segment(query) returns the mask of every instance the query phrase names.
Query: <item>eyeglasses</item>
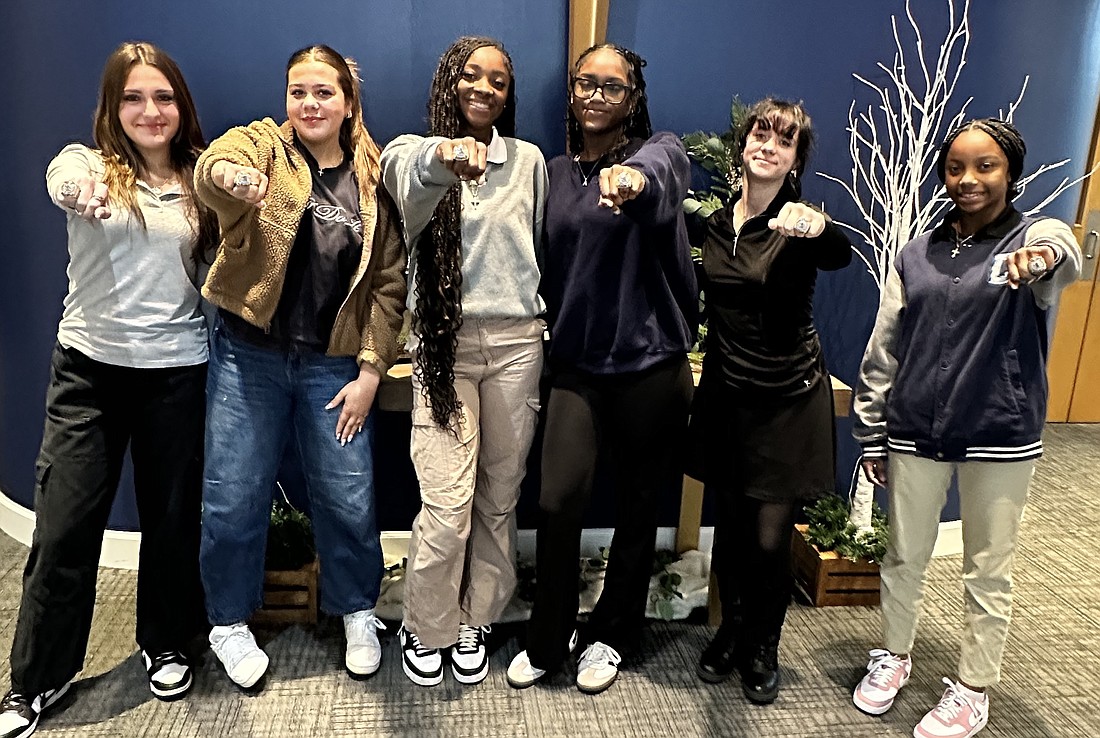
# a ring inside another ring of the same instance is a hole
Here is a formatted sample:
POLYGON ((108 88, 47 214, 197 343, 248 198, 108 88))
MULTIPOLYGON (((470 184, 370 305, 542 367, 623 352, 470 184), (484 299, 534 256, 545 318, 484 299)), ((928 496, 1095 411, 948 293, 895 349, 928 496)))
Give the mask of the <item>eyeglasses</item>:
POLYGON ((575 96, 584 99, 592 98, 597 91, 601 92, 603 98, 607 103, 616 105, 623 103, 629 94, 633 92, 634 87, 614 82, 607 82, 598 85, 594 80, 583 77, 575 77, 572 82, 572 91, 575 96))

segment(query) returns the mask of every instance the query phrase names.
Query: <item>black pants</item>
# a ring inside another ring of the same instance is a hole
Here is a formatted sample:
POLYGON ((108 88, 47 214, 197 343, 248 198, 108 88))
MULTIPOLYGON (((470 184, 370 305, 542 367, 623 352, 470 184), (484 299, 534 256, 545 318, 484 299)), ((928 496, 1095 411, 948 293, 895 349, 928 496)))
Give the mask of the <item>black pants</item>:
POLYGON ((603 376, 571 371, 555 371, 549 398, 542 459, 541 516, 537 532, 536 594, 528 630, 528 652, 532 665, 550 671, 558 669, 566 657, 569 638, 575 626, 579 604, 578 567, 582 526, 592 493, 597 457, 608 455, 614 477, 616 525, 606 572, 603 592, 588 622, 587 641, 599 641, 618 649, 631 642, 643 621, 655 545, 658 490, 669 485, 678 470, 692 389, 691 373, 686 358, 676 358, 637 373, 603 376))
POLYGON ((198 556, 206 366, 147 369, 118 367, 94 361, 78 351, 54 346, 42 445, 36 465, 35 509, 37 520, 23 584, 23 591, 11 655, 12 690, 33 695, 62 685, 82 669, 92 618, 102 538, 118 485, 126 449, 130 447, 141 533, 137 595, 137 643, 150 653, 182 648, 201 626, 202 601, 198 556))
POLYGON ((714 494, 716 505, 716 523, 713 563, 723 615, 722 628, 734 628, 740 643, 749 651, 770 640, 778 641, 791 596, 790 554, 792 532, 799 501, 761 501, 748 496, 734 486, 720 486, 708 485, 707 492, 714 494))

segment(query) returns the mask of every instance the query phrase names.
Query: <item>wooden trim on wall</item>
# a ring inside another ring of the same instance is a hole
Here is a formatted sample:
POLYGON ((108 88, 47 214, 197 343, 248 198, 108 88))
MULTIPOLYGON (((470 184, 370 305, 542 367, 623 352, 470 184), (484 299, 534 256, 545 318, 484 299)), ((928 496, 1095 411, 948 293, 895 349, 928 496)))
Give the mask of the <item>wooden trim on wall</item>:
POLYGON ((606 37, 610 0, 570 0, 568 55, 566 62, 567 69, 570 69, 573 63, 581 52, 595 44, 604 42, 606 37))

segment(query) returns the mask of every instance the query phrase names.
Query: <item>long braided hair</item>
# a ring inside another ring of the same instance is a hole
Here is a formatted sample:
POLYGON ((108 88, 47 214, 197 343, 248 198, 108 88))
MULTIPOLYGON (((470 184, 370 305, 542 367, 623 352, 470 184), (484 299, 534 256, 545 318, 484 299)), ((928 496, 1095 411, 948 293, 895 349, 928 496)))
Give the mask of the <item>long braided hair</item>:
MULTIPOLYGON (((462 299, 461 183, 449 188, 436 209, 417 246, 415 285, 416 295, 412 327, 420 339, 416 357, 416 369, 434 422, 442 428, 452 427, 460 414, 461 404, 454 387, 454 368, 458 330, 462 324, 462 299)), ((452 139, 463 135, 466 124, 459 107, 457 85, 470 55, 479 48, 490 46, 498 50, 504 58, 511 78, 504 107, 494 126, 502 136, 515 136, 515 77, 510 57, 501 43, 491 37, 460 37, 442 56, 432 82, 428 106, 428 135, 452 139)))
POLYGON ((339 142, 344 153, 352 162, 360 191, 367 191, 372 198, 380 178, 380 150, 363 123, 363 113, 358 66, 354 59, 342 56, 331 47, 321 44, 299 49, 290 56, 286 68, 287 74, 297 64, 313 61, 323 62, 336 71, 340 87, 351 108, 351 115, 342 122, 339 134, 339 142))
POLYGON ((148 175, 146 159, 126 134, 118 116, 125 86, 132 68, 145 64, 160 71, 170 83, 179 118, 179 128, 169 144, 169 156, 173 171, 179 180, 188 212, 197 225, 192 255, 195 261, 208 261, 219 241, 218 223, 214 213, 203 205, 196 197, 193 180, 194 164, 206 146, 192 98, 178 65, 159 47, 147 42, 125 42, 116 48, 106 61, 93 120, 93 139, 103 158, 105 166, 105 178, 110 198, 126 209, 146 228, 146 222, 135 196, 136 179, 148 175))
POLYGON ((1020 133, 1012 124, 996 118, 981 118, 966 122, 948 133, 939 151, 936 167, 937 175, 941 182, 945 182, 946 170, 946 163, 950 148, 956 139, 963 133, 970 130, 979 130, 989 135, 1005 154, 1008 164, 1009 187, 1007 193, 1007 201, 1010 202, 1018 196, 1020 190, 1017 184, 1022 174, 1026 152, 1026 145, 1020 133))
MULTIPOLYGON (((624 121, 619 138, 607 153, 606 158, 609 165, 621 162, 625 157, 626 148, 632 138, 648 139, 652 134, 643 68, 647 65, 645 59, 631 50, 613 43, 604 43, 591 46, 579 55, 571 71, 570 80, 570 94, 572 95, 572 79, 576 77, 585 59, 597 50, 608 49, 620 55, 626 62, 629 69, 629 81, 634 88, 630 95, 622 104, 632 106, 631 111, 624 121)), ((578 155, 583 151, 584 145, 582 127, 573 112, 572 107, 568 105, 567 120, 568 146, 570 154, 578 155)))

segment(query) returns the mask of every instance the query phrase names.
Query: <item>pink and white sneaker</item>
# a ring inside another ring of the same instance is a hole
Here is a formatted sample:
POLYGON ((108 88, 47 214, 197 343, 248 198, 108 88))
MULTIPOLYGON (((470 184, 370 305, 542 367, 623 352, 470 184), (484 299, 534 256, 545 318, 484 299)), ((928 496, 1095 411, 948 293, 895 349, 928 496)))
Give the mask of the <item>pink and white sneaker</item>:
POLYGON ((973 697, 956 682, 943 678, 947 687, 938 705, 926 714, 913 731, 914 738, 968 738, 975 735, 984 728, 988 721, 989 697, 984 694, 979 698, 973 697))
POLYGON ((853 694, 853 704, 863 712, 873 715, 881 715, 891 708, 900 689, 909 681, 912 665, 911 657, 907 657, 903 659, 884 649, 874 649, 869 652, 870 660, 867 666, 868 672, 855 688, 853 694))

